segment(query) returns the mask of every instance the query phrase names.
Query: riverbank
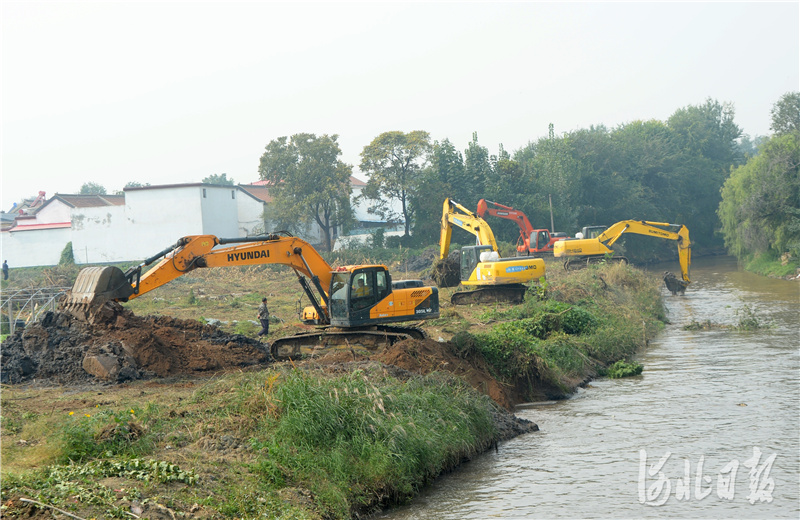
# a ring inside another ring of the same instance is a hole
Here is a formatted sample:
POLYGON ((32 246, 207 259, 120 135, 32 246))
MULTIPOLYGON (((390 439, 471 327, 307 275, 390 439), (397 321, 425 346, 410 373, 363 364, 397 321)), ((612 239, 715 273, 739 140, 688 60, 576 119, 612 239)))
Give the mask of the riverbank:
POLYGON ((742 263, 745 270, 764 276, 775 278, 780 278, 790 280, 796 280, 800 281, 800 260, 787 253, 779 257, 773 257, 769 255, 760 255, 745 259, 742 263))
MULTIPOLYGON (((128 512, 154 518, 176 515, 188 518, 250 518, 264 515, 289 518, 351 518, 410 498, 430 480, 505 439, 536 428, 534 424, 517 419, 506 410, 521 401, 566 397, 581 383, 598 375, 613 361, 628 358, 659 331, 664 318, 659 279, 625 266, 602 266, 569 274, 551 267, 546 284, 530 294, 525 304, 458 307, 443 305, 442 317, 422 325, 434 341, 420 342, 375 359, 348 353, 298 365, 254 367, 209 378, 181 376, 170 379, 139 380, 119 385, 87 383, 73 388, 4 387, 2 394, 3 516, 49 515, 49 509, 19 501, 24 496, 85 517, 129 517, 128 512)), ((447 289, 440 299, 449 301, 447 289)))

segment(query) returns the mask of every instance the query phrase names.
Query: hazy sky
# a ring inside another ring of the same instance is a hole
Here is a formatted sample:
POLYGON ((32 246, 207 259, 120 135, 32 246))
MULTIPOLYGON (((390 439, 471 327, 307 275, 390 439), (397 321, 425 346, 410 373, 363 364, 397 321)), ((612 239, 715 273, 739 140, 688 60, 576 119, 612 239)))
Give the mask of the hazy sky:
POLYGON ((750 136, 769 134, 770 109, 783 93, 800 89, 800 2, 703 3, 373 2, 352 3, 202 2, 18 2, 2 0, 2 207, 38 193, 77 193, 84 182, 99 183, 112 193, 131 181, 154 184, 198 182, 210 174, 226 173, 239 184, 258 180, 258 161, 268 141, 297 133, 338 134, 344 161, 358 168, 360 150, 381 132, 425 130, 436 140, 448 139, 463 151, 477 131, 480 144, 496 155, 500 144, 512 152, 547 134, 551 122, 558 134, 599 124, 612 128, 638 119, 666 120, 676 109, 713 99, 734 104, 737 124, 750 136))

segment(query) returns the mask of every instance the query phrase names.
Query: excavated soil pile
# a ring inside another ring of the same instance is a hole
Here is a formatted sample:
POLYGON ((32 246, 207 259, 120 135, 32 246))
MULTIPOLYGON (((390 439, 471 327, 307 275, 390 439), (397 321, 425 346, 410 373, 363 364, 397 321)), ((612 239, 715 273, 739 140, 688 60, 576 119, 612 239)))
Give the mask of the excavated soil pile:
POLYGON ((183 320, 165 316, 138 317, 115 302, 108 302, 92 324, 79 320, 65 312, 49 312, 39 321, 5 340, 0 355, 0 381, 11 384, 32 381, 51 384, 75 384, 96 381, 119 382, 135 379, 206 373, 234 368, 269 363, 270 357, 265 345, 244 336, 225 334, 216 327, 191 320, 183 320))
POLYGON ((419 340, 409 339, 397 343, 369 357, 356 352, 339 351, 314 359, 311 363, 329 367, 336 370, 350 362, 362 362, 368 359, 386 365, 391 365, 405 371, 424 375, 435 371, 451 373, 465 380, 474 388, 490 397, 504 408, 512 409, 514 400, 513 389, 504 386, 492 376, 484 359, 476 355, 461 357, 457 354, 454 345, 449 342, 439 342, 429 339, 419 340))
POLYGON ((431 277, 438 287, 454 287, 460 284, 460 251, 455 251, 450 253, 446 259, 435 261, 431 269, 431 277))

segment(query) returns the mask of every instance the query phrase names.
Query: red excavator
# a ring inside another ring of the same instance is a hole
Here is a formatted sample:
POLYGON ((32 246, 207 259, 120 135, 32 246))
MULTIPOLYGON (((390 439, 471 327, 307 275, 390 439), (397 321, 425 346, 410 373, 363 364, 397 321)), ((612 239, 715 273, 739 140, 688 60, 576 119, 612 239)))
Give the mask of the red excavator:
POLYGON ((517 256, 540 256, 553 254, 553 244, 568 237, 565 233, 552 233, 546 229, 534 229, 528 218, 523 212, 498 203, 482 199, 478 202, 477 211, 478 216, 484 218, 486 214, 516 222, 520 230, 520 235, 517 242, 517 256))

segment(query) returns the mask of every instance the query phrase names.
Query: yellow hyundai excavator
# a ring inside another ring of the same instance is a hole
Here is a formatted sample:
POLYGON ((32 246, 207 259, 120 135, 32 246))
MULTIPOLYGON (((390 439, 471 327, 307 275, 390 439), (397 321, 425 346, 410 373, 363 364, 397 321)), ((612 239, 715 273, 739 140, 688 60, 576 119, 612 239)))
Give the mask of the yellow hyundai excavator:
POLYGON ((446 260, 448 256, 453 225, 465 230, 476 236, 477 245, 464 247, 460 250, 460 279, 462 285, 473 290, 456 292, 451 298, 451 303, 457 305, 473 303, 502 301, 519 302, 523 301, 527 282, 537 280, 545 275, 545 262, 539 258, 500 258, 495 238, 491 229, 484 220, 461 205, 448 198, 444 200, 440 238, 440 261, 446 260))
POLYGON ((677 241, 682 280, 678 279, 669 273, 665 273, 665 282, 672 293, 679 292, 683 293, 690 282, 689 271, 691 260, 691 246, 688 228, 683 225, 646 221, 626 220, 614 224, 594 238, 570 239, 559 241, 554 244, 554 257, 559 258, 564 258, 564 268, 568 270, 582 267, 605 260, 616 262, 628 263, 628 259, 620 255, 616 255, 613 246, 625 233, 632 233, 677 241))
POLYGON ((426 287, 419 280, 395 282, 394 286, 386 265, 357 265, 332 268, 310 244, 286 233, 255 237, 224 239, 211 235, 187 236, 124 273, 117 267, 88 267, 80 272, 73 287, 62 303, 63 308, 79 318, 91 321, 106 301, 125 302, 147 293, 195 269, 266 264, 282 264, 293 268, 302 287, 314 308, 303 310, 304 322, 322 325, 318 330, 277 339, 271 343, 271 354, 275 360, 292 359, 330 347, 360 345, 373 350, 409 338, 423 339, 425 335, 420 328, 390 327, 388 323, 435 318, 439 316, 438 288, 426 287), (142 275, 142 268, 158 260, 157 264, 142 275))

